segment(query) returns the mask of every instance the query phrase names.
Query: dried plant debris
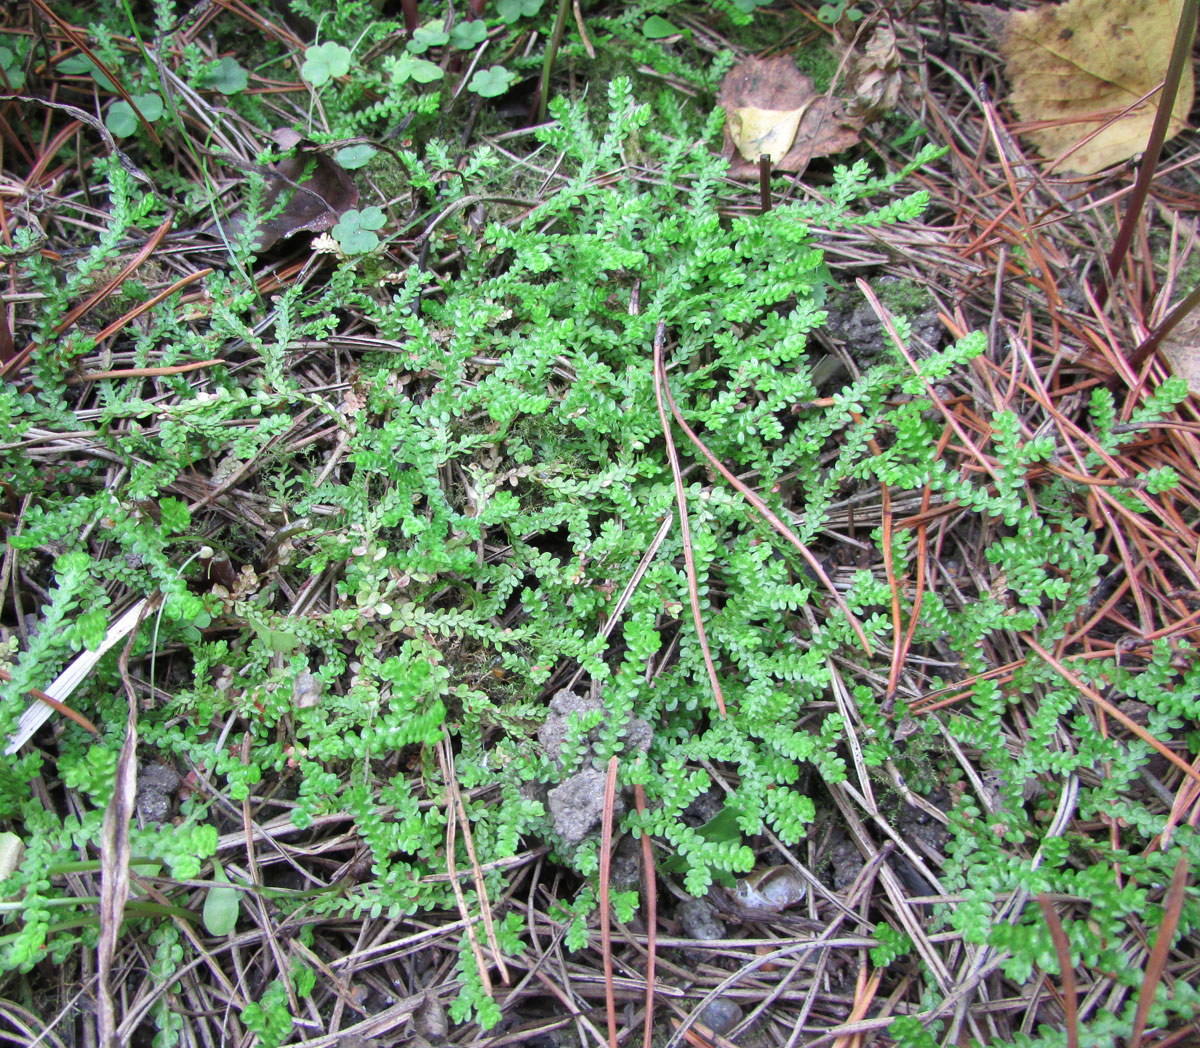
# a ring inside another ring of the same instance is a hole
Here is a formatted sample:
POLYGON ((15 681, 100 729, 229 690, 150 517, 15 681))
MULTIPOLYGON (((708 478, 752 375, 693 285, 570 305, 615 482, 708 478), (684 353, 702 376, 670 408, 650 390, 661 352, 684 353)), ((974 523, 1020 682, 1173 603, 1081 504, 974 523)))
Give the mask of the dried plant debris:
MULTIPOLYGON (((1165 76, 1184 0, 1070 0, 1063 4, 1044 4, 1031 11, 1006 11, 986 5, 971 5, 999 42, 1010 86, 1009 100, 1021 121, 1031 126, 1022 136, 1032 143, 1055 171, 1091 174, 1130 158, 1144 149, 1155 117, 1159 88, 1165 76)), ((1180 84, 1167 137, 1173 137, 1185 128, 1194 93, 1193 71, 1189 65, 1180 84)))
MULTIPOLYGON (((320 233, 334 227, 342 214, 354 207, 358 201, 358 190, 349 173, 331 157, 290 129, 281 129, 272 133, 272 137, 282 149, 295 149, 295 153, 264 171, 268 187, 262 211, 269 216, 257 222, 256 250, 267 250, 281 240, 300 232, 320 233), (282 196, 287 200, 276 213, 272 214, 282 196)), ((239 235, 249 219, 243 212, 230 219, 227 232, 231 238, 239 235)))
POLYGON ((817 93, 811 79, 800 72, 787 55, 769 59, 747 58, 733 67, 723 80, 717 101, 726 112, 725 151, 732 159, 730 173, 735 177, 749 177, 757 173, 761 153, 769 155, 774 168, 795 173, 804 170, 812 159, 841 152, 859 141, 859 134, 840 100, 817 93))
POLYGON ((1160 351, 1161 355, 1166 358, 1173 373, 1185 380, 1191 393, 1200 395, 1200 312, 1194 311, 1187 316, 1164 338, 1160 351))
POLYGON ((901 85, 901 60, 894 31, 886 25, 880 25, 875 30, 861 51, 851 49, 846 66, 845 86, 843 90, 847 115, 862 127, 895 108, 899 100, 901 85))

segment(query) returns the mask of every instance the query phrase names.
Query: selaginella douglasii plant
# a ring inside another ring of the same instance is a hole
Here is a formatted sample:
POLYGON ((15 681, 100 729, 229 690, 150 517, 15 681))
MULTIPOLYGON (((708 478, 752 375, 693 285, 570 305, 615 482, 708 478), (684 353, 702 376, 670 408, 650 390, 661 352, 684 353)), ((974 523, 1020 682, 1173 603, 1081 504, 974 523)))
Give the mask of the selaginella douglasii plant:
MULTIPOLYGON (((84 878, 93 878, 131 700, 137 704, 142 789, 129 843, 138 886, 126 909, 130 931, 146 932, 147 1004, 126 1016, 125 1035, 150 1021, 158 1046, 181 1043, 178 994, 198 936, 229 944, 259 906, 302 944, 256 993, 229 985, 228 1008, 262 1044, 282 1044, 311 1021, 320 922, 480 913, 506 894, 509 860, 538 846, 573 887, 552 903, 569 949, 593 940, 603 767, 618 756, 622 832, 650 837, 665 878, 695 897, 751 871, 764 838, 797 849, 855 765, 880 789, 951 793, 940 896, 927 918, 1020 985, 1056 968, 1055 948, 1031 898, 1039 892, 1087 895, 1091 914, 1065 930, 1082 963, 1136 976, 1117 943, 1196 835, 1177 826, 1166 850, 1144 847, 1165 827, 1121 792, 1148 764, 1150 746, 1114 742, 1078 709, 1078 684, 1144 703, 1152 733, 1194 712, 1200 675, 1162 641, 1153 665, 1137 676, 1102 659, 1073 665, 1076 681, 1033 659, 1002 688, 987 679, 990 640, 1026 634, 1051 653, 1088 608, 1104 566, 1065 477, 1028 496, 1028 475, 1058 455, 1054 442, 998 411, 986 436, 995 472, 979 477, 945 454, 937 398, 985 347, 978 334, 906 355, 894 343, 830 383, 817 337, 836 278, 822 257, 821 234, 916 220, 927 194, 893 189, 939 151, 928 146, 884 176, 864 160, 835 167, 820 194, 760 211, 717 156, 722 114, 705 119, 674 90, 618 77, 585 99, 553 98, 519 188, 495 147, 455 156, 437 125, 443 77, 485 99, 509 74, 499 62, 469 77, 454 58, 550 8, 525 0, 381 57, 366 5, 293 5, 322 26, 299 60, 308 142, 358 151, 346 167, 403 182, 407 212, 423 212, 407 253, 387 254, 399 200, 363 199, 330 224, 323 269, 263 290, 254 230, 288 203, 266 193, 275 148, 243 162, 243 210, 223 234, 224 265, 144 312, 117 365, 81 386, 78 365, 96 358, 98 328, 58 337, 73 304, 113 277, 128 238, 164 222, 168 197, 202 193, 163 176, 151 187, 115 155, 93 161, 89 178, 107 195, 105 231, 65 271, 36 247, 32 225, 17 231, 8 256, 43 302, 25 383, 0 388, 0 471, 23 503, 5 569, 30 589, 37 624, 9 642, 0 737, 10 736, 31 687, 44 687, 80 648, 97 646, 126 596, 161 600, 136 635, 126 668, 112 652, 73 699, 100 734, 65 720, 0 766, 0 818, 25 848, 4 884, 0 966, 14 981, 47 958, 64 965, 100 940, 84 878), (667 383, 688 425, 799 537, 828 556, 858 491, 928 492, 988 525, 981 557, 1002 569, 1007 585, 952 605, 934 592, 894 609, 892 585, 915 553, 909 531, 859 533, 857 547, 889 558, 882 570, 828 562, 853 620, 839 611, 816 574, 677 433, 701 611, 729 715, 719 716, 692 618, 672 477, 656 402, 650 347, 665 324, 667 383), (976 678, 967 701, 943 718, 910 716, 911 696, 882 692, 897 613, 918 650, 942 653, 948 679, 976 678), (336 864, 307 865, 301 848, 245 858, 244 830, 266 824, 300 842, 335 822, 351 842, 336 864), (458 831, 454 867, 483 873, 456 889, 447 873, 450 765, 474 853, 458 831), (1067 829, 1074 815, 1105 811, 1126 820, 1124 847, 1067 829), (1017 751, 1001 723, 1027 692, 1041 696, 1017 751), (333 353, 343 370, 332 388, 305 380, 306 353, 333 353), (964 782, 949 754, 969 746, 980 776, 964 782), (722 814, 704 821, 694 814, 715 794, 722 814), (1104 765, 1105 777, 1081 786, 1080 771, 1104 765), (46 433, 68 439, 47 459, 46 433), (623 796, 642 786, 644 813, 623 796)), ((930 966, 890 1035, 902 1044, 932 1043, 956 1007, 947 971, 930 966)), ((1169 382, 1139 416, 1118 425, 1104 390, 1091 394, 1096 456, 1110 454, 1184 395, 1169 382)), ((224 94, 242 121, 267 127, 264 103, 191 43, 184 49, 189 83, 224 94)), ((492 1027, 502 1018, 463 932, 451 1018, 492 1027)), ((640 30, 651 9, 631 9, 603 25, 694 85, 711 76, 640 30)), ((523 909, 497 909, 494 946, 513 958, 529 943, 523 909)), ((880 919, 870 945, 881 968, 909 954, 913 940, 880 919)), ((1162 469, 1123 496, 1133 511, 1175 481, 1162 469)), ((644 900, 637 877, 618 885, 613 908, 627 922, 644 900)), ((1133 1006, 1091 1022, 1098 1037, 1130 1030, 1133 1006)), ((1180 987, 1155 1013, 1192 1015, 1195 996, 1180 987)), ((136 62, 99 33, 96 53, 114 67, 136 62)), ((127 309, 149 297, 126 280, 127 309)), ((537 56, 515 56, 514 71, 536 70, 537 56)), ((572 38, 558 60, 584 53, 572 38)))

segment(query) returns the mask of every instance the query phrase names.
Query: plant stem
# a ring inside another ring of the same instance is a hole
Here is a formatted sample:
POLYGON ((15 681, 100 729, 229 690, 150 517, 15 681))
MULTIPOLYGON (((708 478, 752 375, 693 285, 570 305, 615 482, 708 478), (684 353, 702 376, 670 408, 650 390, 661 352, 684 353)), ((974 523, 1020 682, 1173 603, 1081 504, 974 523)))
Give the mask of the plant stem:
POLYGON ((1164 337, 1172 331, 1186 316, 1200 305, 1200 286, 1196 286, 1185 299, 1181 301, 1147 337, 1127 359, 1131 370, 1136 373, 1144 363, 1150 353, 1156 349, 1164 337))
POLYGON ((538 116, 538 123, 544 123, 546 118, 550 76, 554 61, 561 42, 564 29, 569 0, 560 0, 559 6, 551 38, 546 50, 539 87, 538 116))
POLYGON ((1109 290, 1126 255, 1152 182, 1166 137, 1183 72, 1190 57, 1200 4, 1200 0, 1184 0, 1171 57, 1163 84, 1156 115, 1130 199, 1127 211, 1108 260, 1108 281, 1098 289, 1097 298, 1098 303, 1102 308, 1108 298, 1109 290))

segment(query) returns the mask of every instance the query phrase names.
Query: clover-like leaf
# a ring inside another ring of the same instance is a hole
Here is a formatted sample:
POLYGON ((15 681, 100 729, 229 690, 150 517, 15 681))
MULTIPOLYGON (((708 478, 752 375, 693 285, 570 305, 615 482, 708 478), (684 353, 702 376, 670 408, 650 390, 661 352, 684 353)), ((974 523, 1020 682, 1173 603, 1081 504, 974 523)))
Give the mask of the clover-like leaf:
POLYGON ((462 50, 470 50, 487 40, 487 30, 486 23, 482 20, 476 20, 459 22, 451 30, 449 36, 451 45, 462 50))
POLYGON ((112 134, 118 138, 131 136, 136 131, 138 124, 137 118, 131 106, 123 100, 119 100, 111 106, 105 118, 105 125, 112 134))
POLYGON ((414 30, 412 39, 407 42, 406 49, 412 54, 421 54, 433 47, 445 45, 451 37, 437 23, 429 25, 421 26, 414 30))
POLYGON ((344 147, 336 152, 335 161, 347 170, 354 170, 364 167, 379 151, 372 146, 367 144, 358 144, 344 147))
POLYGON ((314 87, 320 87, 333 78, 346 75, 349 70, 351 62, 351 51, 342 45, 332 41, 306 48, 304 61, 301 68, 301 75, 314 87))
POLYGON ((543 0, 498 0, 496 8, 502 20, 507 24, 515 22, 522 17, 533 17, 541 9, 543 0))
MULTIPOLYGON (((139 125, 139 120, 132 106, 124 100, 119 100, 111 106, 105 119, 105 125, 115 137, 127 137, 135 133, 139 125)), ((151 94, 132 96, 138 110, 147 121, 152 122, 160 118, 164 110, 162 99, 156 94, 151 94)))
POLYGON ((224 57, 209 72, 209 81, 216 90, 227 96, 239 93, 248 86, 248 73, 233 57, 224 57))
POLYGON ((69 75, 81 75, 90 74, 97 85, 106 90, 115 91, 115 85, 86 54, 76 54, 68 57, 57 64, 57 71, 69 75))
POLYGON ((649 39, 663 39, 675 35, 680 32, 675 26, 659 16, 655 15, 648 18, 643 25, 643 35, 649 39))
POLYGON ((379 246, 380 240, 375 231, 381 229, 385 224, 386 216, 380 208, 372 206, 362 210, 352 209, 345 212, 331 231, 345 255, 367 254, 379 246))
POLYGON ((443 76, 443 72, 436 63, 407 54, 399 55, 392 67, 392 71, 397 83, 403 83, 411 79, 415 82, 423 84, 432 82, 439 79, 443 76))
POLYGON ((516 78, 516 74, 509 71, 501 65, 495 65, 486 70, 478 70, 467 85, 469 90, 484 97, 496 97, 505 93, 516 78))
POLYGON ((21 88, 25 81, 25 75, 20 58, 8 47, 0 46, 0 67, 9 86, 15 90, 21 88))

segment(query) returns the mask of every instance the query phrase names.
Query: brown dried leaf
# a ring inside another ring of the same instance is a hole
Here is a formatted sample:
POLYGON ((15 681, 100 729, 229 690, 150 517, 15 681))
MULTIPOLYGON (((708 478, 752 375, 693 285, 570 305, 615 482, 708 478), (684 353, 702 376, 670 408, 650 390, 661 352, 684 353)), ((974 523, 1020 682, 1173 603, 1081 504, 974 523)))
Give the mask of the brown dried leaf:
POLYGON ((825 98, 814 90, 812 80, 800 72, 790 58, 782 56, 764 60, 751 57, 737 64, 725 77, 717 100, 727 114, 725 134, 725 153, 732 158, 730 173, 735 177, 751 177, 758 173, 758 157, 754 150, 770 153, 775 168, 793 172, 802 171, 813 158, 835 154, 856 143, 860 137, 846 115, 841 100, 825 98), (779 148, 788 131, 783 115, 795 116, 796 130, 787 148, 779 148), (762 148, 764 129, 767 133, 766 148, 762 148))
MULTIPOLYGON (((290 197, 276 216, 261 221, 255 242, 258 250, 266 250, 282 239, 300 232, 321 232, 332 228, 343 213, 358 203, 358 190, 351 176, 341 165, 291 129, 272 131, 272 137, 282 149, 296 148, 296 153, 264 171, 268 187, 263 206, 263 211, 270 211, 284 194, 290 192, 290 197)), ((230 236, 236 236, 247 218, 240 212, 230 220, 230 236)))
POLYGON ((899 55, 895 33, 885 25, 880 25, 874 32, 863 51, 852 53, 847 62, 846 83, 843 93, 847 97, 846 106, 847 115, 862 128, 896 107, 899 97, 901 84, 899 55))
MULTIPOLYGON (((1045 4, 1033 10, 1008 12, 982 5, 971 5, 999 40, 1011 88, 1010 101, 1023 123, 1051 122, 1052 126, 1031 130, 1024 135, 1056 169, 1090 175, 1143 151, 1157 111, 1157 93, 1138 105, 1137 101, 1163 83, 1184 0, 1070 0, 1062 4, 1045 4), (1095 137, 1075 150, 1075 145, 1095 131, 1095 137), (1060 165, 1054 161, 1070 152, 1060 165), (1128 115, 1118 115, 1133 105, 1128 115)), ((1194 95, 1193 71, 1189 65, 1178 90, 1167 138, 1184 130, 1194 95)))
POLYGON ((1173 373, 1185 380, 1191 393, 1200 395, 1200 312, 1191 312, 1164 338, 1159 352, 1168 362, 1173 373))

